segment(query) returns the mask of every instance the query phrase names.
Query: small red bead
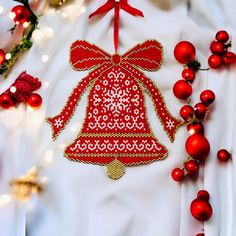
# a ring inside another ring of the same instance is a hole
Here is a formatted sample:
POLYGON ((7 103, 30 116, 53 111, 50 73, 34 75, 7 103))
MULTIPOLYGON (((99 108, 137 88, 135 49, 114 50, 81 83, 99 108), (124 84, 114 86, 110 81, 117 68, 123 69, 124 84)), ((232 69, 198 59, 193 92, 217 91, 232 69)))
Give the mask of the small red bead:
POLYGON ((0 66, 4 64, 2 63, 4 63, 6 59, 6 55, 4 51, 1 49, 0 50, 0 66))
POLYGON ((228 41, 229 39, 229 35, 226 31, 222 30, 220 32, 219 30, 216 34, 215 39, 219 41, 219 42, 223 42, 224 43, 228 41))
POLYGON ((194 110, 192 106, 188 105, 184 105, 180 110, 180 114, 182 118, 186 121, 192 119, 194 116, 194 110))
POLYGON ((201 122, 195 122, 188 124, 187 127, 188 132, 192 135, 195 134, 200 134, 204 135, 204 127, 201 122))
POLYGON ((173 179, 174 180, 178 182, 182 181, 183 180, 185 175, 184 176, 184 171, 183 170, 179 168, 175 168, 175 170, 174 168, 171 174, 171 175, 173 179))
POLYGON ((210 46, 210 49, 213 54, 217 54, 220 55, 224 53, 225 49, 224 44, 221 42, 219 42, 213 41, 210 46))
POLYGON ((181 63, 181 64, 185 64, 189 62, 194 60, 195 59, 195 55, 196 53, 195 48, 193 44, 187 41, 180 41, 175 47, 174 51, 174 55, 177 61, 181 63))
POLYGON ((187 81, 192 83, 194 81, 196 73, 195 70, 194 70, 190 68, 186 68, 182 71, 182 75, 183 79, 185 79, 187 81))
POLYGON ((210 197, 209 193, 205 190, 200 190, 197 195, 197 198, 200 199, 207 201, 209 201, 210 197))
POLYGON ((202 103, 208 106, 213 103, 215 99, 215 95, 213 91, 209 90, 204 90, 200 95, 200 99, 202 103))
POLYGON ((26 22, 29 22, 30 14, 29 10, 24 6, 22 5, 18 5, 14 7, 13 7, 11 11, 11 12, 15 14, 13 18, 14 22, 17 24, 22 24, 26 22))
POLYGON ((5 109, 7 109, 13 106, 13 101, 11 97, 7 94, 2 94, 0 97, 0 106, 5 109))
POLYGON ((180 80, 176 82, 173 88, 173 92, 175 96, 179 99, 187 99, 190 95, 191 97, 192 91, 192 87, 189 83, 184 80, 180 80))
POLYGON ((225 149, 222 149, 218 151, 217 156, 219 160, 223 162, 227 161, 231 158, 231 154, 225 149))
POLYGON ((112 57, 112 59, 113 63, 118 64, 120 63, 121 59, 119 55, 118 54, 114 54, 112 57))
POLYGON ((36 108, 40 106, 41 106, 42 102, 42 99, 40 95, 36 93, 32 93, 28 99, 27 104, 28 102, 28 105, 34 108, 36 108))
POLYGON ((184 166, 189 175, 192 176, 196 175, 199 171, 199 167, 198 163, 194 160, 190 160, 186 162, 184 166))
POLYGON ((236 55, 232 52, 226 52, 222 57, 222 61, 226 64, 232 64, 236 62, 236 55))
POLYGON ((195 114, 197 118, 202 119, 205 117, 207 111, 207 107, 202 103, 197 103, 194 107, 195 114))
POLYGON ((209 66, 213 69, 219 68, 222 64, 222 60, 220 56, 218 55, 214 55, 216 54, 212 55, 211 55, 208 60, 208 62, 209 66))

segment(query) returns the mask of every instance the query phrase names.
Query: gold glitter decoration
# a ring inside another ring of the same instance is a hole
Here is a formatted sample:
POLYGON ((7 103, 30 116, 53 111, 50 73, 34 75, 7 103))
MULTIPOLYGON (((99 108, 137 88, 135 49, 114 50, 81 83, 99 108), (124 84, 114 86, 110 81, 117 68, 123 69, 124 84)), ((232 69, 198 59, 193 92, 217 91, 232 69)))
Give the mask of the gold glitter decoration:
POLYGON ((116 180, 122 177, 125 173, 125 168, 124 164, 116 159, 115 160, 108 164, 107 167, 107 172, 108 176, 114 180, 116 180))

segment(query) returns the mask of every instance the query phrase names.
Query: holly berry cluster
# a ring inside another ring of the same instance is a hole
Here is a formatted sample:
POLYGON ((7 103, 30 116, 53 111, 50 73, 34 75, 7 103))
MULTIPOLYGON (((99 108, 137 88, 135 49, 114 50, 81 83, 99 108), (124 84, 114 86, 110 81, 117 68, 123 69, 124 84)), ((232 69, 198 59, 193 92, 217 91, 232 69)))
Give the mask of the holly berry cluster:
POLYGON ((212 55, 208 58, 208 62, 209 66, 213 69, 216 69, 222 66, 223 64, 228 65, 236 63, 236 57, 235 53, 227 50, 231 47, 231 42, 228 40, 230 39, 229 35, 226 31, 222 30, 218 32, 217 32, 215 36, 215 40, 211 42, 210 49, 212 53, 212 55))

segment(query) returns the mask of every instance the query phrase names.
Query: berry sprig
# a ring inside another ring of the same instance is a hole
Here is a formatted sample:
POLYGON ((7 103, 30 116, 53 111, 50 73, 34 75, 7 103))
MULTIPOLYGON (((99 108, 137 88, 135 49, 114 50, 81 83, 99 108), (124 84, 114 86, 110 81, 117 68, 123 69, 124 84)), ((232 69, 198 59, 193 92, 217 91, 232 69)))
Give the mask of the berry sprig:
POLYGON ((234 52, 229 51, 229 49, 231 46, 230 38, 228 33, 226 31, 222 30, 218 32, 217 32, 215 36, 215 40, 211 42, 210 49, 212 53, 212 54, 208 59, 208 63, 211 68, 214 69, 220 68, 223 65, 230 65, 236 63, 236 56, 234 52))
POLYGON ((12 8, 10 15, 10 16, 15 23, 15 25, 12 30, 13 31, 17 26, 24 27, 25 29, 23 33, 23 36, 21 41, 10 50, 11 51, 7 53, 2 49, 0 49, 0 75, 4 75, 5 77, 6 78, 16 61, 23 52, 31 48, 33 44, 31 40, 32 34, 37 27, 38 25, 38 18, 34 13, 31 8, 28 0, 13 0, 20 3, 23 5, 18 5, 12 8))

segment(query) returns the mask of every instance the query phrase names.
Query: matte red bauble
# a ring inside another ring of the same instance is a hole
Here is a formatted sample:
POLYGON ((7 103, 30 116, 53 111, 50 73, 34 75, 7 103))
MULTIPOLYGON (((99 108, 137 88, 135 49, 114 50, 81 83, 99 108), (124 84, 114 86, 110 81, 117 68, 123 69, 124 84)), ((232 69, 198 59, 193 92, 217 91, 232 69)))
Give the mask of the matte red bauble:
POLYGON ((177 61, 181 63, 181 64, 185 64, 194 60, 195 59, 195 55, 196 53, 195 48, 192 43, 191 43, 187 41, 180 41, 175 47, 174 51, 174 55, 177 61))
POLYGON ((183 170, 179 168, 175 168, 175 170, 174 168, 171 174, 171 175, 173 179, 174 180, 178 182, 182 181, 184 178, 185 177, 184 172, 183 170))
POLYGON ((190 160, 186 162, 184 166, 186 171, 187 171, 190 176, 193 176, 197 174, 199 170, 199 166, 197 162, 194 160, 190 160))
POLYGON ((192 83, 194 81, 196 72, 194 72, 196 71, 190 68, 186 68, 182 71, 182 75, 183 79, 184 79, 189 82, 192 83))
POLYGON ((192 91, 192 87, 189 83, 184 80, 180 80, 176 82, 173 88, 173 92, 175 96, 179 99, 187 99, 190 95, 191 97, 192 91))
POLYGON ((205 117, 207 110, 206 106, 202 103, 197 103, 194 107, 195 114, 197 118, 202 119, 205 117))
POLYGON ((229 39, 229 35, 226 31, 222 30, 220 31, 218 31, 215 37, 216 39, 217 40, 221 42, 225 42, 224 43, 228 41, 229 39))
POLYGON ((192 216, 199 221, 203 222, 209 220, 211 218, 213 211, 211 206, 209 202, 201 199, 195 199, 191 204, 190 209, 192 216))
POLYGON ((204 90, 200 95, 200 99, 202 102, 204 104, 208 106, 213 103, 215 99, 215 95, 213 91, 209 90, 204 90))
POLYGON ((224 53, 225 48, 223 43, 221 42, 219 42, 213 41, 210 46, 210 49, 213 54, 217 54, 220 55, 224 53))
POLYGON ((211 55, 208 60, 208 62, 209 66, 213 69, 219 68, 222 64, 222 60, 220 56, 218 55, 211 55))
POLYGON ((24 6, 23 5, 20 5, 13 7, 11 11, 14 15, 13 16, 15 17, 12 17, 15 23, 18 24, 22 24, 26 22, 29 22, 30 14, 29 10, 24 6))
POLYGON ((0 66, 4 63, 6 59, 6 55, 4 51, 1 49, 0 50, 0 66))
POLYGON ((7 94, 2 94, 0 97, 0 106, 5 109, 7 109, 13 106, 13 101, 11 97, 7 94))
POLYGON ((226 149, 222 149, 218 151, 217 156, 220 161, 225 162, 223 161, 228 161, 231 157, 231 155, 226 149))
POLYGON ((198 134, 193 134, 195 135, 191 135, 187 140, 185 146, 187 152, 192 158, 203 161, 206 159, 210 151, 210 145, 207 139, 202 135, 198 134))
POLYGON ((34 107, 32 108, 36 108, 40 106, 41 106, 42 102, 42 99, 40 95, 36 93, 32 93, 29 98, 27 102, 29 106, 34 107))
POLYGON ((236 55, 232 52, 226 52, 222 57, 222 61, 226 64, 232 64, 236 62, 236 55))
POLYGON ((210 197, 209 193, 205 190, 200 190, 197 195, 197 198, 200 199, 207 201, 209 201, 210 197))
POLYGON ((200 134, 204 135, 204 127, 201 122, 195 122, 188 124, 187 127, 188 132, 192 135, 195 134, 200 134))
POLYGON ((182 118, 186 121, 192 119, 194 116, 194 110, 192 106, 188 105, 184 105, 180 110, 180 114, 182 118))

